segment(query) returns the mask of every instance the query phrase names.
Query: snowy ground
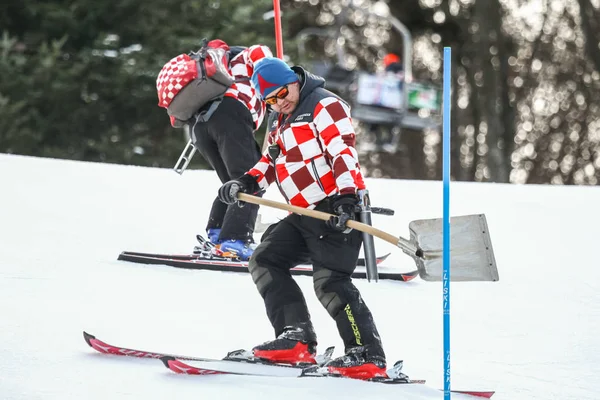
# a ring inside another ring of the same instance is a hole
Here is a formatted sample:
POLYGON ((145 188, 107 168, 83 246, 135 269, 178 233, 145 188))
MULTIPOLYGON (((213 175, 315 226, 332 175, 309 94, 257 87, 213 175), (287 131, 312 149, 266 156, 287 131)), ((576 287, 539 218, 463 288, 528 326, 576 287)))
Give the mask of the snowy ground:
MULTIPOLYGON (((213 197, 219 185, 213 172, 188 170, 182 177, 169 170, 0 155, 0 399, 276 399, 441 399, 444 395, 433 388, 443 387, 441 284, 416 280, 410 283, 355 281, 375 316, 390 361, 405 359, 405 370, 412 378, 427 379, 428 386, 401 387, 333 379, 203 377, 178 376, 165 369, 159 361, 106 356, 93 352, 82 339, 83 329, 110 343, 150 350, 221 358, 228 350, 251 347, 273 336, 259 295, 247 274, 179 270, 167 267, 138 265, 115 260, 121 250, 189 252, 194 244, 194 234, 202 232, 213 197)), ((455 183, 451 189, 451 215, 486 213, 501 277, 498 283, 455 283, 452 287, 452 389, 497 390, 494 400, 557 399, 597 400, 600 395, 600 300, 600 269, 595 255, 600 225, 600 188, 455 183)), ((395 208, 394 217, 374 216, 375 226, 406 238, 410 220, 441 217, 442 184, 438 182, 368 180, 374 205, 395 208)), ((312 312, 320 343, 342 347, 333 322, 318 303, 309 277, 298 277, 312 312)), ((385 263, 403 270, 414 269, 412 260, 389 244, 377 240, 377 253, 394 252, 385 263)), ((262 208, 263 221, 275 221, 282 213, 262 208)), ((266 197, 282 200, 272 187, 266 197)))

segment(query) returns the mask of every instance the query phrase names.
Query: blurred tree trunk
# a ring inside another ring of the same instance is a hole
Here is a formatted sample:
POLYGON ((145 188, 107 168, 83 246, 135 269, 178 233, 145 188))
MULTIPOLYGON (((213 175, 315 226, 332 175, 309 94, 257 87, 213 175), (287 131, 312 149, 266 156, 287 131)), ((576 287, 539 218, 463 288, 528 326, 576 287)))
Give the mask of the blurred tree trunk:
POLYGON ((509 81, 511 78, 511 72, 508 60, 514 49, 510 48, 512 42, 506 39, 505 35, 502 35, 499 44, 499 55, 501 84, 500 91, 500 102, 502 113, 502 125, 503 133, 501 142, 506 171, 508 178, 507 183, 510 179, 510 173, 512 169, 511 157, 515 149, 515 144, 514 140, 516 132, 515 128, 517 117, 514 104, 510 99, 510 88, 509 81))
POLYGON ((596 71, 600 71, 600 10, 594 8, 590 0, 578 0, 580 10, 581 28, 586 39, 585 50, 587 57, 593 62, 596 71))
POLYGON ((489 178, 481 176, 476 180, 484 180, 484 178, 493 182, 508 182, 510 166, 503 150, 504 130, 502 102, 502 96, 503 88, 506 84, 506 77, 502 76, 498 54, 504 33, 500 26, 502 19, 498 1, 476 1, 473 11, 474 15, 473 21, 477 24, 477 32, 473 35, 474 49, 474 62, 477 76, 475 89, 478 93, 478 102, 471 105, 475 107, 481 107, 481 118, 485 125, 475 126, 478 135, 485 135, 485 147, 480 146, 481 155, 487 153, 487 167, 489 174, 489 178))
POLYGON ((424 146, 424 137, 423 132, 406 129, 403 129, 400 141, 402 151, 401 153, 404 160, 401 165, 408 169, 402 178, 408 179, 432 179, 426 175, 426 168, 425 155, 423 150, 424 146))
POLYGON ((509 59, 514 50, 513 41, 508 38, 501 25, 507 14, 502 7, 498 7, 498 19, 495 23, 498 34, 498 43, 497 41, 498 54, 496 58, 499 64, 499 93, 498 104, 500 112, 500 129, 498 141, 498 145, 503 161, 501 166, 503 170, 502 173, 504 180, 501 181, 507 183, 510 181, 510 175, 512 168, 511 161, 511 157, 515 147, 514 139, 515 135, 516 114, 514 105, 510 102, 510 85, 511 73, 509 63, 509 59))

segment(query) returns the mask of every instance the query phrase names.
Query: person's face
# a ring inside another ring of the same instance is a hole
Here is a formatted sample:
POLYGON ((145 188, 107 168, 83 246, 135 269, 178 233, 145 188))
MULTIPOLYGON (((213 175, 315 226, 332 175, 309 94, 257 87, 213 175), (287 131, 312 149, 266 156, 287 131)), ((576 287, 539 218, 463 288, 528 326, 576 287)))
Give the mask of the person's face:
POLYGON ((299 86, 298 81, 275 89, 270 95, 265 98, 265 102, 272 107, 272 109, 276 112, 284 114, 291 114, 297 106, 299 101, 299 86))

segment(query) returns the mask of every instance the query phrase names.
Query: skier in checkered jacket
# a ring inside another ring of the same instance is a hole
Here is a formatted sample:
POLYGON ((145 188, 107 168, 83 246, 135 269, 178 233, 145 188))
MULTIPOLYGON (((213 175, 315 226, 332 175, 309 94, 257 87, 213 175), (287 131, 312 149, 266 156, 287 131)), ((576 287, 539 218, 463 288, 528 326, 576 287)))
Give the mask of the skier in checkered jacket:
MULTIPOLYGON (((250 81, 256 63, 263 58, 272 56, 270 49, 262 45, 253 45, 238 52, 229 62, 229 72, 236 81, 227 90, 221 103, 206 121, 199 112, 191 125, 191 133, 194 145, 202 156, 209 162, 223 183, 243 174, 261 158, 261 149, 255 139, 254 132, 262 123, 266 109, 265 105, 258 96, 250 81)), ((216 198, 212 206, 206 228, 209 241, 217 245, 221 252, 234 254, 243 260, 247 260, 253 252, 253 234, 259 206, 253 205, 242 208, 235 206, 229 207, 216 198)), ((230 47, 223 41, 216 39, 208 42, 208 47, 221 48, 230 52, 230 47)))
POLYGON ((331 213, 337 215, 327 221, 291 214, 267 230, 249 262, 251 275, 265 303, 267 314, 274 329, 276 338, 257 346, 253 350, 255 356, 277 362, 300 363, 315 363, 317 340, 303 294, 288 270, 302 263, 312 262, 314 286, 317 297, 334 320, 345 346, 345 355, 329 362, 327 366, 330 372, 356 378, 367 379, 386 375, 386 362, 382 344, 371 313, 351 279, 362 243, 362 233, 347 228, 346 221, 356 218, 358 201, 357 190, 365 188, 355 148, 355 134, 348 105, 334 94, 324 89, 324 80, 297 66, 291 68, 278 58, 265 58, 256 65, 252 77, 253 86, 258 89, 262 98, 273 110, 269 120, 268 148, 256 165, 240 178, 228 182, 219 189, 219 198, 226 204, 237 203, 237 192, 256 193, 275 183, 289 204, 331 213))

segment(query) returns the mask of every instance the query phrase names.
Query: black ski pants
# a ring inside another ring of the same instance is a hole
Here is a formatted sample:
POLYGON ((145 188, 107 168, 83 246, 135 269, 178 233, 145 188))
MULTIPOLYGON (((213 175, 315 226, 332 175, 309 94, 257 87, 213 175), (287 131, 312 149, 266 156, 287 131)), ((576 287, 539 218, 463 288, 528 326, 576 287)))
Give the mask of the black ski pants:
MULTIPOLYGON (((314 290, 318 298, 335 322, 346 349, 361 346, 368 347, 369 353, 385 358, 380 339, 371 313, 351 279, 351 275, 355 269, 362 242, 362 233, 354 230, 347 234, 340 233, 327 227, 324 221, 305 216, 291 214, 267 230, 249 262, 249 269, 255 284, 264 300, 268 316, 277 336, 283 332, 285 327, 310 322, 310 315, 302 292, 290 273, 290 269, 300 264, 312 262, 314 290)), ((325 199, 315 209, 332 213, 329 199, 325 199)))
MULTIPOLYGON (((255 165, 261 158, 260 147, 254 137, 254 124, 249 110, 238 100, 228 97, 224 97, 221 103, 215 111, 206 122, 197 121, 193 126, 192 131, 195 147, 216 172, 222 183, 240 177, 255 165)), ((228 206, 215 197, 210 213, 206 229, 221 228, 220 240, 233 239, 252 240, 258 210, 258 206, 250 204, 240 207, 236 204, 228 206)))

